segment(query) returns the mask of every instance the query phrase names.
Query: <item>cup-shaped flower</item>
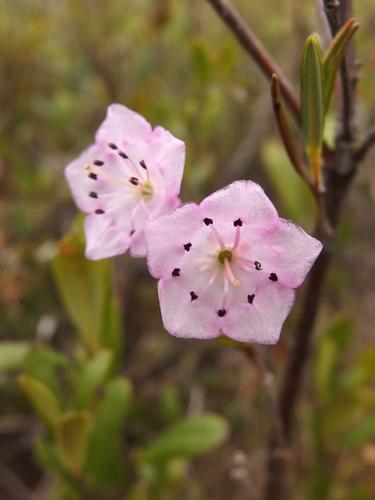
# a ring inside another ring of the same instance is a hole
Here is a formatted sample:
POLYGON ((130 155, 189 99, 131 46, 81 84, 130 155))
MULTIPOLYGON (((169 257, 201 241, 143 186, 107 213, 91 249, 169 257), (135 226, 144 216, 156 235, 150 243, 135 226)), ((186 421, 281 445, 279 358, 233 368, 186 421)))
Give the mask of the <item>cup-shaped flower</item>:
POLYGON ((273 344, 278 340, 282 325, 294 302, 295 289, 301 285, 322 248, 322 244, 293 223, 279 217, 275 208, 260 186, 250 181, 237 181, 207 197, 200 205, 189 203, 150 223, 146 230, 149 270, 154 277, 159 279, 158 289, 163 323, 168 332, 178 337, 207 339, 216 337, 222 334, 239 341, 273 344))
POLYGON ((101 259, 121 254, 129 249, 132 256, 145 256, 146 250, 144 230, 149 220, 166 213, 179 205, 179 194, 185 159, 185 145, 162 127, 153 128, 142 116, 119 104, 111 104, 108 109, 106 118, 96 133, 95 142, 75 160, 66 167, 65 174, 75 201, 80 210, 88 214, 85 220, 86 256, 91 259, 101 259))

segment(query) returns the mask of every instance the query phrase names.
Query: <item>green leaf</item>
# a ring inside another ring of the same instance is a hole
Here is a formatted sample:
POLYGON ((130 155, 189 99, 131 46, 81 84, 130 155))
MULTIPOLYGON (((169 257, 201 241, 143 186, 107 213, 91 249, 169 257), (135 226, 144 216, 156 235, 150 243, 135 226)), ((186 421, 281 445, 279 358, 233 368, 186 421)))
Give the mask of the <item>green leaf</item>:
POLYGON ((221 417, 214 414, 205 414, 203 415, 187 418, 175 424, 162 435, 158 438, 143 452, 142 457, 145 461, 152 462, 161 462, 176 458, 186 458, 207 453, 221 444, 226 438, 228 434, 228 423, 221 417))
POLYGON ((327 112, 330 102, 334 86, 335 79, 344 55, 347 45, 359 27, 359 24, 353 19, 349 19, 342 27, 335 36, 323 57, 323 63, 324 101, 324 112, 327 112))
POLYGON ((30 349, 30 343, 25 341, 5 341, 0 343, 0 372, 4 371, 20 369, 30 349))
POLYGON ((121 437, 125 418, 129 410, 132 393, 132 386, 129 380, 122 378, 117 378, 108 383, 105 392, 103 399, 96 411, 89 447, 88 457, 85 469, 97 482, 104 484, 115 482, 121 484, 124 480, 124 469, 122 443, 121 437))
POLYGON ((349 449, 359 446, 364 444, 375 437, 375 418, 373 417, 358 424, 357 424, 356 428, 352 431, 346 434, 343 440, 343 447, 349 449))
POLYGON ((55 397, 48 387, 39 381, 25 375, 19 375, 18 381, 25 393, 32 403, 35 409, 39 414, 49 425, 54 426, 60 417, 60 411, 58 403, 55 397))
POLYGON ((320 159, 323 136, 324 120, 323 81, 322 76, 322 59, 320 46, 317 37, 313 35, 308 37, 305 43, 302 57, 301 74, 301 102, 302 124, 305 142, 305 148, 316 183, 320 183, 320 159))
POLYGON ((86 411, 71 411, 64 414, 57 423, 56 428, 56 437, 57 449, 62 462, 74 475, 78 475, 86 457, 87 446, 91 423, 91 414, 86 411))
POLYGON ((113 358, 113 353, 109 350, 102 350, 90 358, 83 366, 80 374, 76 392, 76 402, 77 408, 81 409, 91 406, 96 389, 103 383, 109 372, 113 358))
POLYGON ((77 224, 70 233, 60 242, 58 255, 52 260, 52 271, 63 302, 69 315, 81 334, 85 343, 95 351, 101 346, 113 347, 114 351, 119 354, 121 349, 121 320, 117 305, 114 298, 112 287, 112 264, 110 260, 91 261, 85 258, 82 242, 82 237, 77 224))

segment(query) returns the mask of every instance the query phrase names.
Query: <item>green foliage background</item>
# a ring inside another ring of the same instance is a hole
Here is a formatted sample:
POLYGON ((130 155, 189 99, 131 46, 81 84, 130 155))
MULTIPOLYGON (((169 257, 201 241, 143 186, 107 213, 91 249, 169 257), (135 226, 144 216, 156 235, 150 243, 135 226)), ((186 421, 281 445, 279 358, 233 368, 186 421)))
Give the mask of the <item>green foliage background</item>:
MULTIPOLYGON (((63 167, 89 144, 109 102, 121 102, 141 113, 154 124, 160 123, 186 142, 188 155, 181 198, 196 200, 236 178, 250 178, 262 183, 283 216, 295 220, 311 232, 315 212, 308 192, 294 172, 285 156, 273 121, 268 84, 204 0, 0 0, 0 270, 0 412, 0 497, 5 499, 48 498, 97 498, 246 499, 262 485, 266 451, 266 435, 272 423, 272 409, 254 370, 240 350, 218 343, 176 340, 167 335, 160 320, 155 284, 147 275, 144 261, 121 257, 112 262, 89 263, 83 259, 79 219, 71 228, 76 212, 63 175, 63 167), (36 418, 20 387, 42 405, 36 418), (18 386, 15 375, 23 373, 18 386)), ((374 218, 375 178, 371 154, 359 173, 340 234, 338 255, 328 282, 306 393, 300 412, 298 452, 295 458, 296 499, 365 500, 375 497, 374 298, 374 218)), ((263 1, 233 1, 297 87, 303 41, 313 30, 325 36, 314 0, 263 1)), ((354 10, 362 28, 356 37, 361 62, 357 127, 361 133, 375 118, 375 31, 375 8, 371 0, 357 0, 354 10)), ((277 347, 264 349, 277 384, 295 317, 292 313, 277 347)), ((333 111, 325 131, 328 140, 334 135, 335 125, 333 111)))

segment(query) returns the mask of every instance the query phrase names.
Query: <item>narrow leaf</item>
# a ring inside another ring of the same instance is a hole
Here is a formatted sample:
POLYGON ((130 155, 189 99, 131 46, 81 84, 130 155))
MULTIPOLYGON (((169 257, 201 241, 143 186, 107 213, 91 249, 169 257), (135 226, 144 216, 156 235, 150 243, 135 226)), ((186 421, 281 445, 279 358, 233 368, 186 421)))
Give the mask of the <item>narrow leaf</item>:
POLYGON ((324 111, 327 112, 330 102, 333 90, 335 79, 344 55, 346 47, 359 27, 359 24, 352 18, 347 21, 337 33, 324 55, 323 60, 323 71, 324 93, 324 111))
POLYGON ((77 475, 80 471, 85 459, 91 422, 91 416, 89 412, 85 411, 75 412, 74 410, 63 415, 57 424, 56 429, 56 436, 57 448, 61 459, 65 466, 73 473, 77 475))
POLYGON ((0 372, 10 370, 15 370, 20 368, 28 353, 30 348, 29 342, 21 341, 5 341, 0 343, 0 372))
POLYGON ((149 462, 161 462, 176 458, 187 458, 207 453, 214 449, 224 441, 228 434, 228 426, 226 421, 221 417, 214 414, 205 414, 203 415, 187 418, 175 424, 149 446, 142 455, 143 459, 149 462))
POLYGON ((60 409, 57 401, 51 390, 44 384, 32 378, 25 375, 20 375, 18 381, 24 391, 41 417, 51 426, 55 425, 60 416, 60 409))

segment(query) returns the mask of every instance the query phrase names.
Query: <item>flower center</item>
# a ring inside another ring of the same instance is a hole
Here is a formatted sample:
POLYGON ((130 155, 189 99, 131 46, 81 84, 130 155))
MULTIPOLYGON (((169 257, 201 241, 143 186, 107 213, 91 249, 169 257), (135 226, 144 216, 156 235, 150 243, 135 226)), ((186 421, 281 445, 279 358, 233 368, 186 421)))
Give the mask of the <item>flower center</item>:
POLYGON ((224 265, 226 259, 230 262, 232 261, 233 255, 231 250, 227 249, 226 249, 219 252, 218 257, 219 262, 224 265))
POLYGON ((142 184, 140 184, 140 192, 141 196, 147 198, 152 196, 154 192, 154 188, 153 188, 152 184, 147 181, 146 181, 142 184))

